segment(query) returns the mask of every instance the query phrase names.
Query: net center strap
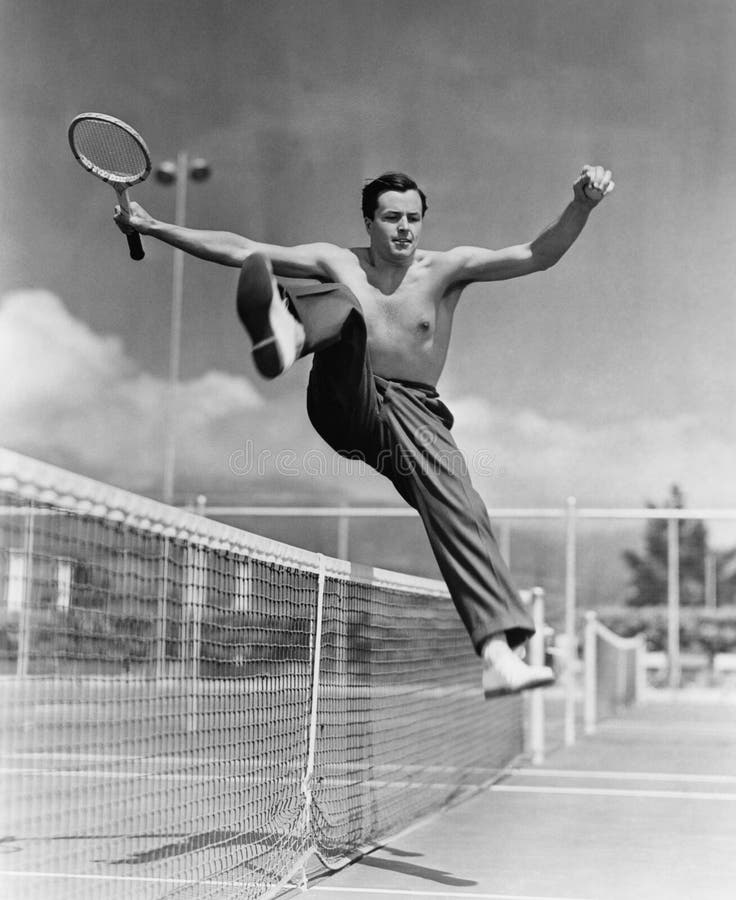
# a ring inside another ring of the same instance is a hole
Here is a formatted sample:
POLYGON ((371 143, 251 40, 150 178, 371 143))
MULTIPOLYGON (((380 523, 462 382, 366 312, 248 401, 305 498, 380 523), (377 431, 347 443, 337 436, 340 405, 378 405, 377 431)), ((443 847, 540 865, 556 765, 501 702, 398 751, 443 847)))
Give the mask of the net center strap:
POLYGON ((316 607, 315 635, 309 729, 308 752, 304 775, 302 781, 302 790, 304 797, 306 822, 308 826, 312 800, 312 783, 314 768, 318 705, 319 699, 323 612, 326 572, 325 557, 319 553, 318 589, 316 607))

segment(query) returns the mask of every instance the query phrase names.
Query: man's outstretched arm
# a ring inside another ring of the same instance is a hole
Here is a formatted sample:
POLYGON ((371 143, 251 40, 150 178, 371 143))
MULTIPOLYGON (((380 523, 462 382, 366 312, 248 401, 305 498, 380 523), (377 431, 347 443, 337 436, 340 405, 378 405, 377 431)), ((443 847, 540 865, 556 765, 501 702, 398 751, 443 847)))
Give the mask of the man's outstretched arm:
POLYGON ((126 233, 132 230, 144 235, 153 237, 198 258, 228 266, 239 267, 250 254, 258 251, 270 260, 276 275, 281 277, 330 278, 329 264, 334 255, 346 252, 328 243, 305 244, 293 247, 285 247, 259 242, 231 232, 192 229, 163 222, 154 218, 136 202, 131 202, 129 214, 117 206, 115 210, 114 219, 119 228, 126 233))
POLYGON ((452 268, 452 281, 466 283, 509 279, 547 269, 556 263, 573 244, 586 224, 590 213, 614 187, 610 171, 600 167, 584 166, 580 175, 573 185, 573 198, 557 220, 541 232, 533 241, 497 250, 492 250, 475 247, 457 247, 447 253, 448 262, 452 268), (600 191, 601 199, 591 199, 585 192, 586 186, 600 191))

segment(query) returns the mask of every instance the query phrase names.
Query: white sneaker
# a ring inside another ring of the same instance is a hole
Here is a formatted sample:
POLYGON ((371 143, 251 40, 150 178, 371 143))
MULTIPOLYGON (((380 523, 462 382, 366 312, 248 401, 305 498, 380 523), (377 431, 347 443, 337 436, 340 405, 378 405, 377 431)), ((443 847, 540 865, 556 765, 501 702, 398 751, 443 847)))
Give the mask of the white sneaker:
POLYGON ((303 326, 289 311, 281 296, 268 258, 260 253, 252 253, 247 257, 242 266, 237 289, 237 312, 253 343, 252 352, 255 365, 264 377, 273 378, 284 372, 296 361, 304 345, 305 335, 303 326))
POLYGON ((546 666, 533 666, 526 664, 515 652, 511 651, 492 662, 485 658, 482 676, 482 685, 485 697, 488 699, 506 694, 515 693, 534 688, 549 686, 555 682, 555 676, 553 670, 546 666))

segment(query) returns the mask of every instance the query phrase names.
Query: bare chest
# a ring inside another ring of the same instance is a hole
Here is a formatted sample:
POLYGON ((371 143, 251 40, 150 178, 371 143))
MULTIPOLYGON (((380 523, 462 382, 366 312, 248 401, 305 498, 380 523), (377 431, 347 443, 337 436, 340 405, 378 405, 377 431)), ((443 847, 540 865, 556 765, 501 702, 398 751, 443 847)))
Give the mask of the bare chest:
POLYGON ((457 291, 448 291, 431 260, 420 261, 392 284, 383 282, 359 253, 333 272, 335 279, 350 288, 360 303, 366 324, 368 345, 374 372, 385 377, 436 384, 445 362, 450 336, 457 291))
POLYGON ((374 334, 390 332, 402 335, 406 338, 421 340, 434 336, 441 318, 439 299, 432 292, 420 290, 416 285, 414 290, 401 289, 387 296, 376 290, 366 290, 360 298, 369 332, 374 334))
POLYGON ((444 317, 443 291, 428 267, 422 267, 415 271, 407 273, 403 281, 390 291, 375 283, 370 274, 358 265, 345 272, 340 280, 350 288, 360 302, 370 335, 389 331, 421 339, 432 336, 443 323, 444 317))

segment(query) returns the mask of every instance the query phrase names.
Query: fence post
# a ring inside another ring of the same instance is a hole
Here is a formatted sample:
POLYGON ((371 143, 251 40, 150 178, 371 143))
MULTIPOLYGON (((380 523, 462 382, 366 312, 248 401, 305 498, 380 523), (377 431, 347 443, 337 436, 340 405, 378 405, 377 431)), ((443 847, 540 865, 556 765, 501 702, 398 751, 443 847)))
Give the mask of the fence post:
POLYGON ((586 611, 585 639, 584 648, 584 712, 585 734, 592 735, 596 729, 597 714, 596 679, 597 658, 596 651, 596 611, 586 611))
POLYGON ((646 658, 647 656, 647 646, 645 637, 642 633, 639 637, 639 645, 637 649, 636 667, 636 703, 641 702, 643 700, 648 687, 646 658))
POLYGON ((707 610, 715 610, 717 607, 717 558, 715 553, 710 549, 706 549, 705 555, 704 590, 704 605, 707 610))
MULTIPOLYGON (((544 762, 545 754, 545 723, 544 690, 534 690, 530 692, 529 709, 529 748, 533 765, 540 765, 544 762)), ((534 587, 531 592, 532 616, 535 632, 529 643, 529 661, 531 665, 545 665, 545 631, 544 590, 539 587, 534 587)))
POLYGON ((576 498, 571 496, 567 501, 566 526, 565 610, 566 654, 564 675, 565 699, 564 744, 569 747, 575 743, 575 712, 576 696, 575 671, 577 658, 576 621, 576 550, 577 536, 576 525, 577 517, 576 498))
POLYGON ((500 527, 500 546, 501 554, 509 569, 511 565, 511 523, 506 520, 501 522, 500 527))
POLYGON ((348 515, 339 515, 337 525, 337 558, 347 560, 349 552, 349 543, 350 519, 348 515))
POLYGON ((675 518, 669 518, 667 524, 668 559, 667 576, 668 630, 668 681, 670 689, 679 689, 681 680, 680 649, 679 629, 680 625, 679 552, 679 520, 675 518))

